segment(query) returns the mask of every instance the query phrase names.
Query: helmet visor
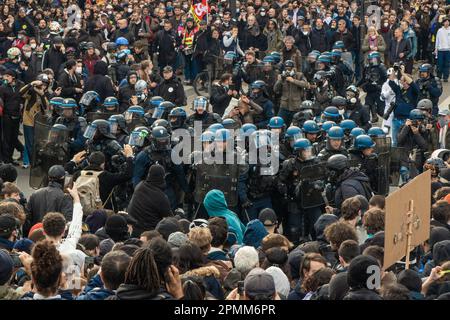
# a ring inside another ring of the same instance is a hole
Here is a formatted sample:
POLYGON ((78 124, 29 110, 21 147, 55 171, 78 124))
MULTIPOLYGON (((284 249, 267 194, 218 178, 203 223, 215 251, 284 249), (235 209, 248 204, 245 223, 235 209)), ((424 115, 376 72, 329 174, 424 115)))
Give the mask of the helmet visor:
POLYGON ((165 110, 165 108, 159 106, 155 108, 153 112, 152 117, 154 119, 161 119, 163 117, 165 110))
POLYGON ((130 135, 129 141, 129 145, 138 147, 142 147, 144 144, 145 139, 148 135, 149 134, 148 131, 143 130, 141 131, 133 131, 130 135))
POLYGON ((118 131, 119 125, 117 121, 110 121, 110 132, 114 135, 116 135, 118 131))
POLYGON ((86 129, 83 136, 85 136, 83 137, 90 140, 94 137, 97 130, 97 127, 91 124, 86 128, 86 129))
POLYGON ((301 159, 305 161, 312 160, 314 156, 313 152, 313 148, 312 147, 309 147, 299 150, 299 155, 301 159))

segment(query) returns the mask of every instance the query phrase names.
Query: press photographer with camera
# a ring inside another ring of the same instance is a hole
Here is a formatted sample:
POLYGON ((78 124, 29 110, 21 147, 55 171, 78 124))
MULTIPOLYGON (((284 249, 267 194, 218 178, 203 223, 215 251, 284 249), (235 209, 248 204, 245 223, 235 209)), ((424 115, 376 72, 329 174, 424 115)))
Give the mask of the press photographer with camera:
POLYGON ((394 117, 392 121, 392 140, 393 146, 397 146, 397 137, 400 131, 401 126, 403 125, 409 116, 410 112, 416 107, 418 99, 419 91, 417 84, 413 82, 411 75, 405 73, 405 65, 394 64, 394 72, 389 75, 389 85, 395 94, 395 102, 391 103, 391 106, 383 116, 384 119, 389 119, 390 114, 394 112, 394 117), (399 79, 399 83, 395 83, 397 79, 399 79))
POLYGON ((284 70, 278 77, 278 79, 274 86, 274 91, 281 96, 280 103, 280 110, 278 115, 284 119, 287 127, 289 127, 291 123, 293 115, 299 111, 300 104, 304 98, 304 89, 308 89, 310 88, 309 84, 303 74, 295 69, 295 63, 291 60, 284 61, 284 70))

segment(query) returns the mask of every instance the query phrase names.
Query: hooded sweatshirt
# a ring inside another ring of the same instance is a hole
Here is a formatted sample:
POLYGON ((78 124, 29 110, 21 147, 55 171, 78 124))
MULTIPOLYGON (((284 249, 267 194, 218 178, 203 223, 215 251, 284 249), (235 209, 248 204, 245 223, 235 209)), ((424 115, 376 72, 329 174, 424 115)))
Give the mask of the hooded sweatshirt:
POLYGON ((215 189, 208 192, 205 197, 204 201, 204 205, 208 213, 209 217, 222 217, 226 219, 228 225, 229 231, 235 234, 237 239, 237 244, 242 244, 245 231, 245 227, 238 217, 235 213, 228 209, 226 201, 223 192, 219 190, 215 189))
POLYGON ((256 249, 260 247, 262 239, 268 234, 268 233, 266 229, 260 220, 256 219, 254 219, 248 223, 244 234, 244 240, 243 238, 244 245, 248 246, 252 246, 256 249))
POLYGON ((164 192, 166 185, 164 177, 166 175, 163 167, 159 165, 152 165, 149 170, 146 180, 139 183, 136 188, 130 203, 128 207, 128 211, 131 216, 137 220, 136 233, 155 229, 155 228, 159 221, 168 216, 172 215, 169 199, 164 192))
POLYGON ((115 92, 114 89, 113 84, 110 78, 106 76, 108 72, 108 66, 106 62, 100 60, 95 63, 93 67, 93 74, 88 80, 84 88, 85 92, 90 91, 94 91, 99 94, 102 101, 106 98, 111 96, 115 96, 115 92))

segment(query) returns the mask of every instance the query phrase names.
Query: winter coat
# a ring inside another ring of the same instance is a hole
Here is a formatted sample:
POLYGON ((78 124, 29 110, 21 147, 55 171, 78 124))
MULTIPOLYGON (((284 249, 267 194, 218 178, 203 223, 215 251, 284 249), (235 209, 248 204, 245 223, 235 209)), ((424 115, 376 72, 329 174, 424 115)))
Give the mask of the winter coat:
POLYGON ((45 214, 49 212, 59 212, 63 214, 68 222, 72 220, 73 205, 71 196, 63 192, 63 187, 59 182, 51 181, 47 187, 39 189, 32 194, 27 204, 27 210, 28 214, 27 219, 31 225, 41 222, 45 214))
POLYGON ((220 273, 218 269, 214 266, 205 266, 196 269, 190 270, 181 275, 182 278, 193 277, 198 277, 202 278, 207 292, 213 295, 215 299, 221 300, 225 299, 223 290, 219 281, 220 273))
POLYGON ((76 92, 75 88, 82 88, 81 79, 80 75, 76 74, 76 73, 72 76, 70 75, 66 69, 64 69, 60 74, 57 81, 58 82, 58 86, 62 88, 61 93, 61 97, 66 98, 73 98, 78 101, 80 97, 81 99, 81 94, 76 92))
POLYGON ((228 95, 228 89, 219 83, 213 85, 211 89, 211 93, 210 102, 213 108, 213 111, 221 116, 223 116, 224 113, 230 102, 232 98, 232 96, 228 95))
POLYGON ((3 103, 2 102, 3 108, 3 114, 8 116, 21 117, 21 105, 22 101, 21 92, 20 92, 24 85, 20 80, 16 80, 14 86, 8 85, 0 85, 0 99, 3 103))
POLYGON ((84 92, 90 91, 94 91, 98 93, 102 101, 106 98, 115 95, 114 88, 111 80, 108 76, 107 78, 108 68, 107 64, 103 61, 97 61, 94 66, 93 75, 89 78, 84 87, 84 92))
POLYGON ((406 39, 401 39, 399 43, 396 39, 392 39, 390 43, 389 50, 389 62, 392 64, 396 62, 402 61, 405 62, 410 54, 411 50, 411 42, 406 39), (399 55, 401 53, 405 54, 404 55, 401 59, 399 55))
POLYGON ((62 70, 67 59, 65 53, 64 55, 61 51, 57 51, 52 45, 48 50, 45 51, 42 60, 42 70, 48 68, 52 69, 55 75, 55 79, 60 72, 62 70))
POLYGON ((175 50, 179 43, 179 41, 175 32, 171 30, 168 32, 164 30, 161 30, 156 33, 154 45, 157 50, 158 54, 158 64, 161 66, 171 65, 175 64, 177 53, 175 50))
POLYGON ((347 52, 353 51, 355 48, 355 40, 353 37, 352 33, 348 30, 346 29, 343 33, 338 30, 334 33, 331 39, 331 44, 333 44, 337 41, 343 41, 345 45, 345 48, 347 52))
POLYGON ((281 31, 277 28, 273 30, 270 30, 266 27, 263 32, 264 34, 267 38, 267 52, 271 52, 275 51, 279 52, 282 49, 283 45, 283 36, 281 31))
POLYGON ((280 108, 286 109, 290 111, 296 112, 300 111, 300 105, 304 97, 304 90, 308 88, 309 84, 303 74, 297 71, 293 77, 294 78, 293 83, 283 79, 277 81, 274 86, 274 91, 281 95, 280 104, 280 108))
POLYGON ((186 99, 184 88, 179 79, 174 76, 171 79, 167 80, 164 79, 156 88, 154 92, 155 96, 161 96, 165 101, 169 101, 173 103, 177 106, 185 105, 186 99))
POLYGON ((370 199, 372 195, 369 190, 370 190, 369 179, 365 174, 359 171, 351 169, 347 169, 339 179, 337 189, 335 195, 335 207, 340 208, 344 200, 352 197, 358 195, 363 195, 366 199, 370 199))
POLYGON ((244 225, 239 218, 235 213, 228 209, 226 201, 223 192, 216 190, 211 190, 206 194, 204 201, 204 205, 208 213, 209 217, 221 217, 225 218, 228 224, 229 231, 235 234, 237 239, 237 244, 242 244, 244 235, 246 229, 244 225))
POLYGON ((264 53, 267 49, 268 48, 267 37, 262 33, 261 33, 258 25, 255 25, 252 27, 244 30, 242 40, 242 48, 244 51, 251 48, 258 49, 257 56, 259 52, 264 53))
POLYGON ((136 233, 154 229, 160 220, 164 218, 172 215, 171 207, 168 197, 164 192, 166 185, 164 175, 159 172, 154 172, 157 174, 153 174, 153 167, 151 167, 145 181, 141 181, 135 188, 132 198, 128 207, 128 213, 137 220, 136 233))
MULTIPOLYGON (((384 53, 386 49, 386 45, 382 36, 378 35, 376 39, 377 47, 377 52, 379 52, 381 56, 381 60, 383 63, 384 59, 384 53)), ((364 62, 367 63, 367 59, 368 55, 371 51, 369 45, 369 34, 364 37, 363 43, 361 47, 361 50, 364 55, 364 62)))
POLYGON ((310 38, 311 44, 311 50, 318 50, 319 52, 323 52, 327 50, 328 48, 326 32, 324 28, 320 29, 313 28, 311 32, 310 38))
POLYGON ((298 50, 295 46, 292 50, 287 50, 285 46, 281 52, 282 56, 281 62, 283 62, 283 63, 288 60, 293 60, 295 69, 299 71, 302 70, 302 58, 300 50, 298 50))
POLYGON ((344 300, 382 300, 382 298, 374 291, 363 288, 361 289, 351 289, 343 299, 344 300))

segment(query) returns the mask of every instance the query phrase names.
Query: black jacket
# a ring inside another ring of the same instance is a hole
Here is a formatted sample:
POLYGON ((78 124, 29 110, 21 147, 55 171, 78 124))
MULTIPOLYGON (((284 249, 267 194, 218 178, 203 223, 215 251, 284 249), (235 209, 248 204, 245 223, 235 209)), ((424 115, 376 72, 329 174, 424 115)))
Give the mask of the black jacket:
POLYGON ((119 89, 119 98, 118 96, 119 102, 119 109, 120 113, 121 113, 125 112, 130 105, 130 100, 133 95, 135 95, 135 91, 134 86, 130 86, 130 84, 127 84, 119 89))
POLYGON ((350 289, 350 290, 343 300, 382 300, 382 299, 375 291, 369 290, 365 288, 361 288, 363 289, 359 289, 353 290, 355 289, 350 289))
POLYGON ((326 33, 325 29, 323 28, 319 30, 315 28, 313 28, 311 32, 310 38, 311 44, 311 50, 317 50, 321 52, 323 52, 327 50, 328 49, 326 33))
POLYGON ((3 85, 0 88, 0 98, 3 102, 4 111, 3 111, 5 115, 20 117, 21 113, 21 106, 22 100, 20 90, 25 84, 19 80, 16 80, 16 84, 12 86, 7 84, 7 86, 3 85))
POLYGON ((156 35, 154 44, 156 53, 158 51, 158 63, 160 66, 173 65, 176 60, 177 53, 175 49, 179 43, 179 38, 178 40, 175 31, 171 30, 168 32, 164 30, 159 30, 156 35))
POLYGON ((157 87, 154 92, 156 96, 161 96, 165 101, 169 101, 173 103, 177 106, 181 106, 185 104, 186 100, 186 97, 183 86, 179 79, 174 76, 171 79, 167 80, 164 79, 157 87))
POLYGON ((64 68, 64 64, 67 60, 66 56, 62 52, 58 51, 52 46, 47 50, 45 51, 43 56, 42 63, 42 70, 48 68, 52 69, 55 75, 58 75, 63 68, 64 68))
POLYGON ((348 51, 353 51, 355 48, 355 40, 351 32, 346 29, 344 32, 339 32, 338 30, 334 33, 332 37, 331 44, 333 44, 337 41, 343 41, 345 45, 345 49, 348 51))
POLYGON ((61 184, 57 182, 51 181, 47 187, 35 191, 31 196, 27 204, 27 210, 29 213, 27 219, 30 223, 31 226, 39 222, 41 222, 45 214, 49 212, 61 212, 65 217, 67 222, 72 220, 73 204, 72 199, 69 195, 64 193, 61 184))
POLYGON ((97 61, 94 67, 94 75, 89 78, 86 83, 84 89, 84 93, 91 90, 96 92, 100 95, 102 102, 106 98, 115 95, 114 88, 112 82, 110 78, 106 76, 108 72, 108 68, 107 64, 103 61, 97 61))
POLYGON ((339 179, 337 189, 335 195, 335 207, 340 208, 344 200, 357 195, 363 195, 366 199, 370 199, 372 195, 370 189, 369 178, 363 173, 357 170, 351 169, 347 169, 342 175, 339 179))
POLYGON ((66 98, 73 98, 77 100, 78 101, 80 97, 81 99, 81 94, 76 92, 75 88, 82 88, 81 81, 81 77, 77 74, 76 73, 72 76, 68 73, 66 69, 64 69, 64 71, 59 75, 58 82, 58 86, 62 87, 61 93, 61 97, 66 98))
POLYGON ((221 84, 217 84, 212 86, 211 91, 211 96, 210 101, 213 108, 213 112, 214 112, 222 116, 223 116, 224 113, 230 102, 232 97, 227 93, 228 90, 223 86, 221 84))
POLYGON ((146 180, 139 183, 136 187, 128 208, 128 213, 137 220, 137 224, 134 230, 135 235, 140 235, 142 232, 154 229, 160 220, 167 216, 171 216, 172 214, 170 203, 168 197, 164 192, 165 188, 165 181, 163 176, 155 178, 155 177, 152 178, 149 173, 146 180))
POLYGON ((121 284, 117 290, 116 295, 109 298, 106 300, 175 300, 172 296, 164 290, 161 289, 159 292, 150 292, 136 285, 126 284, 121 284))

